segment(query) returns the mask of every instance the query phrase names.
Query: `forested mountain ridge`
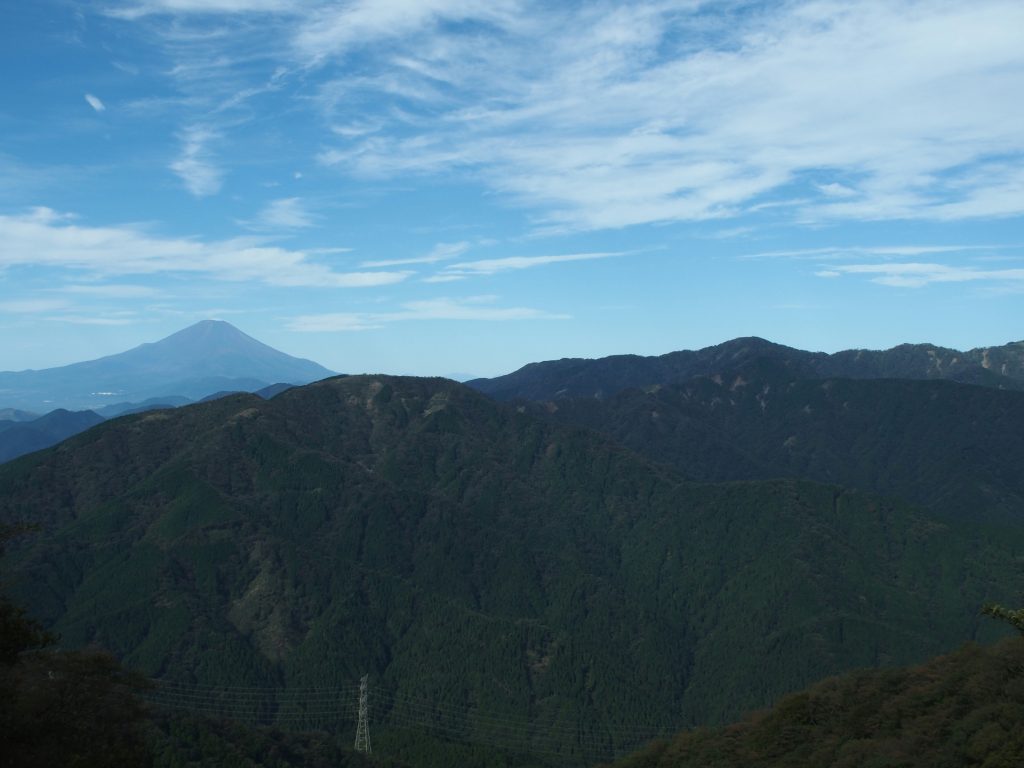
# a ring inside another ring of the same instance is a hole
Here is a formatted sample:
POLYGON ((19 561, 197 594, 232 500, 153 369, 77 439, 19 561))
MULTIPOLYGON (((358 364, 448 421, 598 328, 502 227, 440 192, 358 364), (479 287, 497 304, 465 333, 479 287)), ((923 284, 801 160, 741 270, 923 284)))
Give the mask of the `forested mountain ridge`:
POLYGON ((639 753, 615 764, 615 768, 861 768, 865 766, 899 766, 903 768, 1015 768, 1024 763, 1024 730, 1020 726, 1024 711, 1024 640, 1015 637, 988 648, 971 644, 914 668, 861 671, 818 682, 806 690, 789 695, 771 709, 724 728, 704 728, 682 733, 672 740, 656 743, 639 753))
POLYGON ((492 378, 469 381, 467 385, 498 399, 551 400, 573 397, 607 398, 624 389, 668 384, 699 376, 712 376, 764 357, 783 362, 795 374, 803 377, 872 379, 876 378, 943 379, 1007 389, 1024 389, 1024 341, 1010 343, 1002 346, 978 348, 963 352, 927 344, 903 344, 888 350, 848 350, 831 354, 799 350, 755 337, 746 337, 694 351, 684 350, 657 356, 619 355, 596 359, 568 358, 560 360, 532 363, 512 373, 492 378))
MULTIPOLYGON (((986 600, 1012 601, 1024 588, 1018 554, 1023 537, 1013 529, 969 535, 898 503, 803 481, 695 485, 587 430, 555 426, 446 380, 347 376, 289 390, 268 401, 249 395, 111 420, 52 449, 0 466, 0 520, 39 522, 45 532, 10 555, 12 593, 74 647, 97 642, 148 675, 207 685, 347 685, 368 671, 381 691, 498 718, 526 718, 525 745, 558 752, 560 764, 580 764, 686 725, 722 721, 827 674, 852 667, 917 661, 992 628, 979 625, 976 607, 986 600)), ((495 739, 493 723, 481 719, 468 729, 442 731, 458 739, 495 739)))
POLYGON ((1024 431, 1024 393, 945 381, 881 379, 873 380, 802 378, 788 362, 764 356, 716 374, 662 386, 624 390, 608 398, 565 398, 529 407, 555 422, 590 427, 657 461, 669 464, 690 480, 713 482, 790 477, 811 479, 899 497, 955 518, 974 520, 989 518, 1024 519, 1024 431))

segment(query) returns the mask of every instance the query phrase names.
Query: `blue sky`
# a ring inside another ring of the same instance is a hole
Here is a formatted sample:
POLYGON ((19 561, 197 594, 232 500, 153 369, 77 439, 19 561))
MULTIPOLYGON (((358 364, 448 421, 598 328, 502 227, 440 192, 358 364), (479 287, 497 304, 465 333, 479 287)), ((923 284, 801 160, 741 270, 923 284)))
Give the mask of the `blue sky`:
POLYGON ((4 3, 0 41, 0 370, 47 367, 120 351, 208 317, 225 319, 267 343, 340 371, 496 375, 535 360, 620 353, 657 354, 753 334, 806 349, 885 348, 908 340, 969 349, 1024 338, 1024 3, 989 0, 732 2, 672 1, 539 3, 516 0, 35 0, 4 3))

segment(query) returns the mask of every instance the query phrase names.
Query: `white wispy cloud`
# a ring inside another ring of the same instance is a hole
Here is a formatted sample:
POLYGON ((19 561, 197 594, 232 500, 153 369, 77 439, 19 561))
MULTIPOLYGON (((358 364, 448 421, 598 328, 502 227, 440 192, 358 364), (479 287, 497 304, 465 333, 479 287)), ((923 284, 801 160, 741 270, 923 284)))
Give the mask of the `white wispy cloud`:
POLYGON ((533 256, 518 256, 456 263, 446 267, 446 272, 441 275, 486 275, 506 271, 527 269, 556 263, 584 261, 609 258, 623 255, 628 252, 593 252, 585 253, 533 256))
POLYGON ((467 279, 468 276, 464 274, 437 274, 427 276, 422 279, 422 282, 434 284, 441 283, 455 282, 467 279))
POLYGON ((377 122, 358 121, 342 124, 331 125, 331 130, 333 134, 349 139, 364 136, 375 132, 380 129, 381 123, 377 122))
POLYGON ((759 5, 675 0, 640 0, 635 3, 555 4, 523 0, 108 0, 104 11, 152 30, 175 65, 167 73, 180 93, 145 107, 189 110, 181 151, 172 168, 197 197, 218 192, 224 175, 209 149, 217 134, 230 131, 254 96, 282 89, 302 109, 315 102, 323 112, 323 144, 315 152, 320 162, 352 177, 458 176, 481 183, 534 212, 538 231, 590 230, 660 222, 723 219, 752 212, 809 222, 905 218, 943 221, 1024 214, 1024 52, 1017 30, 1024 28, 1024 6, 1016 0, 797 0, 759 5))
POLYGON ((158 296, 161 292, 153 287, 141 285, 109 283, 110 284, 69 284, 57 289, 61 292, 92 297, 120 299, 147 298, 158 296))
POLYGON ((110 16, 130 20, 138 19, 146 16, 162 14, 215 14, 264 13, 268 12, 283 13, 293 13, 300 12, 306 4, 298 0, 129 0, 125 2, 110 2, 103 7, 104 13, 110 16))
POLYGON ((306 207, 302 199, 298 197, 291 197, 271 201, 258 214, 256 221, 251 223, 257 228, 273 230, 286 229, 299 229, 311 227, 315 224, 315 217, 306 207))
POLYGON ((73 314, 62 314, 45 318, 49 321, 77 325, 100 326, 119 326, 136 325, 138 322, 138 318, 134 316, 117 316, 95 315, 73 314))
POLYGON ((739 4, 707 9, 699 2, 643 2, 624 7, 601 5, 565 6, 507 3, 490 12, 475 2, 431 2, 398 21, 392 16, 403 3, 349 4, 302 23, 294 44, 310 58, 333 58, 384 34, 392 41, 379 55, 369 51, 359 77, 339 80, 325 90, 325 106, 379 103, 384 126, 321 152, 320 161, 351 174, 382 177, 460 172, 473 175, 518 202, 540 210, 542 223, 553 228, 586 229, 733 216, 778 198, 791 200, 801 220, 910 218, 957 219, 1024 213, 1024 99, 1024 51, 1016 31, 1024 27, 1024 5, 1008 0, 913 2, 808 0, 768 5, 756 12, 739 4), (437 18, 474 19, 472 35, 434 23, 437 18))
MULTIPOLYGON (((138 321, 136 313, 130 310, 108 311, 101 309, 92 311, 87 314, 83 312, 83 308, 63 299, 57 298, 28 298, 4 301, 0 301, 0 314, 17 315, 34 315, 34 319, 50 322, 84 325, 98 325, 107 326, 132 324, 138 321)), ((71 290, 70 293, 85 293, 91 296, 106 296, 120 298, 128 297, 115 292, 107 295, 101 292, 71 290)), ((103 286, 67 286, 66 288, 101 288, 103 286)))
POLYGON ((370 271, 338 272, 316 261, 306 252, 269 245, 259 238, 234 238, 220 241, 158 237, 129 226, 90 227, 71 223, 67 216, 46 208, 38 208, 24 215, 0 215, 0 269, 17 265, 57 267, 103 276, 139 275, 177 272, 206 274, 217 279, 233 281, 256 281, 276 286, 367 287, 395 284, 408 278, 412 273, 405 271, 370 271))
POLYGON ((93 110, 99 113, 105 111, 106 107, 100 99, 91 93, 86 93, 83 98, 93 110))
POLYGON ((768 251, 745 254, 740 257, 746 259, 764 259, 779 258, 819 260, 823 258, 836 259, 857 259, 869 256, 889 258, 909 257, 933 254, 967 253, 1009 249, 1014 246, 996 245, 959 245, 905 244, 901 245, 856 246, 831 246, 812 248, 768 251))
POLYGON ((817 189, 826 197, 837 198, 842 198, 855 197, 857 194, 856 190, 837 182, 832 182, 825 184, 820 184, 816 185, 817 189))
POLYGON ((289 72, 286 67, 278 66, 267 80, 257 85, 241 88, 222 100, 214 109, 215 113, 227 112, 242 106, 252 99, 260 95, 280 90, 285 85, 289 72))
POLYGON ((290 330, 302 332, 334 332, 370 330, 382 327, 388 320, 380 315, 357 313, 326 313, 314 315, 305 315, 294 318, 286 324, 290 330))
POLYGON ((864 275, 869 277, 872 282, 893 287, 918 288, 937 283, 991 282, 1002 283, 1024 283, 1024 268, 993 269, 981 269, 971 266, 918 262, 841 265, 817 272, 817 276, 832 278, 844 275, 864 275))
POLYGON ((169 166, 172 171, 180 177, 188 191, 196 197, 209 196, 218 193, 222 185, 223 173, 213 162, 209 144, 219 137, 217 133, 204 126, 191 126, 182 133, 180 154, 169 166))
POLYGON ((160 116, 170 113, 188 113, 201 110, 206 106, 206 99, 196 94, 190 95, 158 96, 147 96, 123 101, 119 107, 121 111, 133 117, 151 117, 160 116))
POLYGON ((368 261, 362 262, 361 266, 366 268, 383 267, 418 264, 430 264, 458 257, 470 249, 471 245, 469 242, 462 241, 454 243, 438 243, 427 255, 395 259, 368 261))
POLYGON ((382 39, 399 38, 432 27, 440 21, 481 21, 501 23, 510 21, 525 4, 512 0, 354 0, 350 2, 324 4, 310 15, 299 28, 294 40, 295 49, 305 58, 316 61, 332 56, 344 55, 354 48, 374 43, 382 39))
POLYGON ((503 307, 493 306, 496 297, 487 296, 458 299, 444 298, 405 302, 397 311, 373 313, 331 313, 299 316, 289 321, 288 326, 291 330, 303 332, 331 332, 367 330, 382 327, 393 322, 435 320, 467 321, 564 320, 571 316, 527 307, 503 307))
POLYGON ((20 300, 0 301, 0 312, 12 314, 31 314, 51 312, 55 310, 63 309, 68 306, 68 302, 57 299, 22 299, 20 300))
POLYGON ((132 76, 136 76, 140 74, 139 66, 131 62, 115 60, 111 60, 111 65, 120 71, 132 76))

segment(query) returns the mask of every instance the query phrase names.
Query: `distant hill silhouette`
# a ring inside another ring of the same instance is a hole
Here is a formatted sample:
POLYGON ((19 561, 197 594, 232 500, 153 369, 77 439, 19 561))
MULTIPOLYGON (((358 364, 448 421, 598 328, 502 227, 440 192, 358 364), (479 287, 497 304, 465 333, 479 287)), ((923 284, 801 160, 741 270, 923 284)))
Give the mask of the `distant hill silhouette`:
POLYGON ((552 361, 532 363, 504 376, 468 381, 467 385, 498 399, 552 400, 570 397, 607 398, 626 388, 669 384, 698 376, 712 376, 758 358, 770 357, 786 363, 794 374, 805 377, 871 379, 880 378, 943 379, 1009 389, 1024 389, 1024 341, 962 352, 926 344, 904 344, 885 351, 849 350, 832 354, 807 352, 754 337, 736 339, 697 351, 678 351, 655 357, 621 355, 595 359, 569 358, 552 361))
POLYGON ((115 403, 138 403, 153 398, 178 397, 197 400, 215 392, 236 390, 253 391, 278 382, 306 383, 333 375, 331 371, 312 361, 293 357, 272 348, 243 333, 225 321, 205 320, 154 343, 147 343, 128 351, 94 360, 50 369, 0 373, 0 407, 46 412, 58 407, 74 410, 95 409, 115 403))
MULTIPOLYGON (((192 403, 190 399, 178 396, 153 398, 139 403, 120 403, 107 406, 96 411, 69 411, 59 408, 41 418, 25 412, 18 412, 23 418, 19 421, 0 421, 0 464, 23 455, 50 447, 107 419, 156 410, 181 407, 192 403)), ((253 393, 265 399, 269 399, 295 386, 291 384, 277 383, 258 390, 253 393)), ((220 391, 204 397, 198 402, 207 402, 240 393, 236 391, 220 391)))
POLYGON ((10 422, 17 422, 30 421, 40 417, 39 413, 28 412, 12 408, 0 408, 0 428, 3 428, 3 425, 10 422))
POLYGON ((46 448, 104 421, 103 417, 91 411, 72 412, 62 409, 58 409, 31 421, 11 423, 7 428, 0 428, 0 464, 22 455, 46 448))

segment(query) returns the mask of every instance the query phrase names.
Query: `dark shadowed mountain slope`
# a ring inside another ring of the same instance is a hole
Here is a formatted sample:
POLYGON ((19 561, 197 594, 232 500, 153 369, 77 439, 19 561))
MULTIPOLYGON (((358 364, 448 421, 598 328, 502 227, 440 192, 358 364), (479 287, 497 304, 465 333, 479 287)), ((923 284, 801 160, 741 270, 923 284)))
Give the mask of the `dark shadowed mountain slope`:
POLYGON ((1024 641, 1015 637, 988 648, 971 644, 914 668, 859 672, 824 681, 781 700, 774 708, 731 726, 685 732, 669 742, 656 743, 640 753, 615 764, 615 768, 861 768, 865 766, 912 768, 1014 768, 1024 763, 1024 641))
POLYGON ((19 456, 49 447, 73 435, 81 432, 104 421, 103 417, 91 411, 71 412, 60 408, 32 421, 14 423, 8 428, 0 430, 0 464, 19 456))
POLYGON ((305 383, 333 375, 330 371, 311 361, 292 357, 263 344, 223 321, 206 320, 154 343, 144 344, 129 351, 95 360, 44 370, 0 373, 0 405, 35 410, 49 410, 56 406, 72 409, 92 409, 112 403, 129 402, 134 403, 156 397, 177 396, 195 400, 217 391, 232 390, 252 391, 280 381, 305 383))
POLYGON ((497 399, 552 400, 569 397, 608 397, 626 388, 668 384, 698 376, 712 376, 762 357, 784 362, 795 375, 806 377, 945 379, 1007 389, 1024 389, 1024 341, 961 352, 925 344, 917 345, 905 344, 886 351, 850 350, 832 354, 807 352, 749 336, 695 351, 678 351, 655 357, 624 355, 595 359, 564 359, 530 364, 512 373, 490 379, 474 379, 468 385, 497 399))
MULTIPOLYGON (((250 394, 106 422, 47 451, 0 466, 0 520, 36 521, 44 531, 10 556, 10 590, 72 646, 100 643, 148 674, 193 685, 346 687, 369 672, 382 705, 375 728, 404 724, 451 737, 556 753, 558 765, 580 765, 635 746, 646 737, 703 722, 720 722, 827 674, 854 667, 917 661, 992 628, 979 626, 977 607, 987 600, 1011 602, 1024 590, 1019 529, 960 528, 923 517, 899 503, 797 480, 696 486, 589 431, 554 426, 446 380, 349 376, 288 390, 267 401, 250 394)), ((305 727, 328 727, 311 712, 305 727)))
POLYGON ((698 377, 683 383, 626 390, 602 401, 591 398, 563 399, 532 407, 558 423, 581 425, 602 432, 656 461, 666 462, 690 479, 709 482, 794 477, 832 483, 896 496, 963 520, 985 517, 1024 519, 1024 394, 945 381, 819 379, 796 378, 787 362, 764 358, 712 377, 698 377))

